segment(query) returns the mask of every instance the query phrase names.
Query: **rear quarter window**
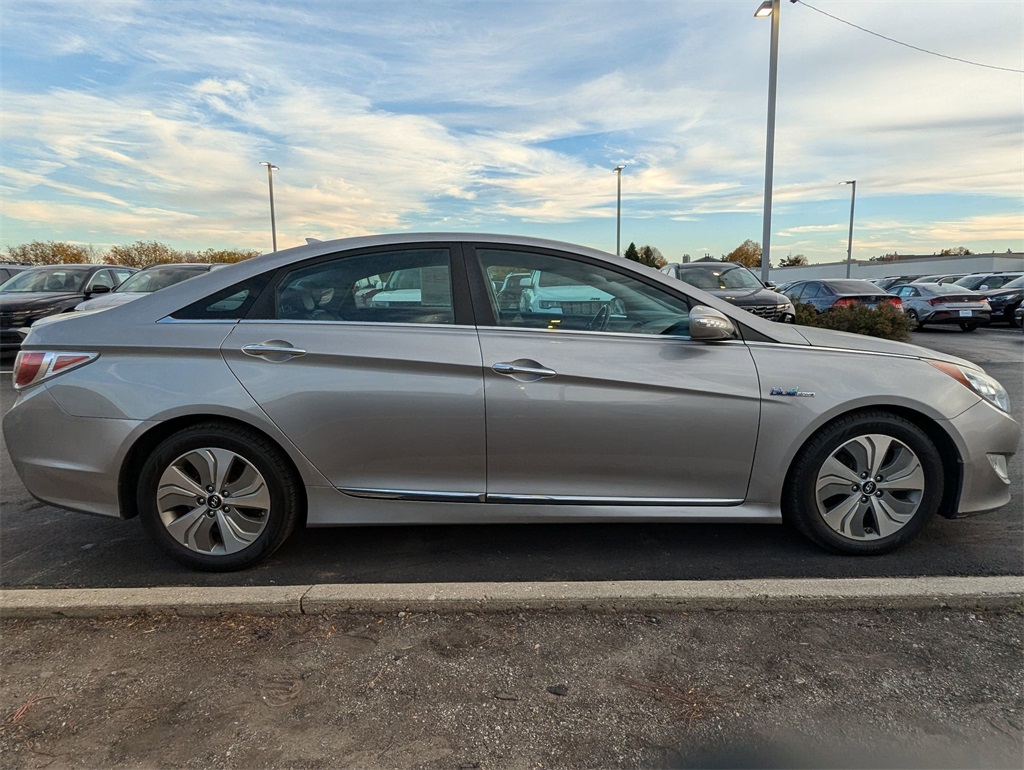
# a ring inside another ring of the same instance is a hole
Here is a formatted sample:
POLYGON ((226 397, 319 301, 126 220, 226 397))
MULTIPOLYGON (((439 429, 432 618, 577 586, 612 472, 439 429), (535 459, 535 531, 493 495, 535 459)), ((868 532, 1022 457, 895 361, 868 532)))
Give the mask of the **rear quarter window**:
POLYGON ((265 273, 250 278, 209 295, 171 314, 170 317, 176 320, 242 320, 270 280, 270 275, 265 273))

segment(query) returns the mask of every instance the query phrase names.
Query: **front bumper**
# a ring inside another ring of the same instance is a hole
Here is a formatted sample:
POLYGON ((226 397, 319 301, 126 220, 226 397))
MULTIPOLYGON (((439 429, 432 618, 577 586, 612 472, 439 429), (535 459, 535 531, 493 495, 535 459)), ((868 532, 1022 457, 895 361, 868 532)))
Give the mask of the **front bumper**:
POLYGON ((1005 466, 1017 450, 1021 436, 1021 426, 1007 414, 985 402, 980 402, 949 422, 958 447, 963 465, 963 477, 959 500, 956 510, 957 515, 967 515, 989 511, 1002 507, 1010 501, 1010 479, 998 469, 1005 466))

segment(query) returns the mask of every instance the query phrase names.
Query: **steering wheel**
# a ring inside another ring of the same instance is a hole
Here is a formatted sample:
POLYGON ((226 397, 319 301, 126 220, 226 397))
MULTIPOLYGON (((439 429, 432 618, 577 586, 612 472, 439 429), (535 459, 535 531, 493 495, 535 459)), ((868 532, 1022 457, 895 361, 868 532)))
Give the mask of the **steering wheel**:
POLYGON ((610 312, 608 304, 602 304, 600 308, 595 315, 587 325, 587 330, 598 331, 602 331, 606 329, 610 318, 610 312))

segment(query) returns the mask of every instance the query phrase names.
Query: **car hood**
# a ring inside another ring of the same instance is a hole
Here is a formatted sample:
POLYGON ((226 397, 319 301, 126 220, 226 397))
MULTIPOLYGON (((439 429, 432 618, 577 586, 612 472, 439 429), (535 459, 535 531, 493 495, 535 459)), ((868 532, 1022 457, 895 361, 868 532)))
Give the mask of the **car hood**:
POLYGON ((114 292, 82 302, 76 306, 75 311, 86 311, 99 310, 120 305, 147 295, 147 292, 114 292))
POLYGON ((986 298, 998 298, 1018 295, 1024 292, 1024 288, 1020 287, 1007 289, 1003 288, 978 292, 986 298))
POLYGON ((863 335, 804 326, 789 327, 794 329, 813 346, 845 349, 858 352, 885 354, 949 362, 977 370, 982 368, 967 360, 916 345, 863 335))
POLYGON ((744 288, 742 289, 720 289, 704 290, 709 293, 739 306, 770 304, 791 304, 791 300, 784 295, 771 290, 759 288, 744 288))
POLYGON ((5 292, 0 294, 0 309, 7 310, 30 309, 37 307, 43 307, 64 302, 68 302, 83 296, 75 293, 55 292, 5 292))

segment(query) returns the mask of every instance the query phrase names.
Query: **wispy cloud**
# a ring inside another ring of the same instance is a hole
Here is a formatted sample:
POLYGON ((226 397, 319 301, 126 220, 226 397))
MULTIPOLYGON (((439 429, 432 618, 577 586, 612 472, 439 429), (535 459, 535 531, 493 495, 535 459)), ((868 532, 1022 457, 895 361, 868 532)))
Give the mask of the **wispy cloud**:
MULTIPOLYGON (((453 223, 485 229, 576 227, 579 241, 595 242, 613 203, 613 164, 624 161, 624 218, 638 231, 660 222, 676 224, 662 250, 699 252, 692 242, 722 253, 761 231, 767 26, 737 4, 638 2, 413 3, 119 2, 68 3, 7 0, 3 16, 4 240, 10 244, 57 231, 70 238, 112 241, 154 237, 187 247, 262 243, 266 238, 266 185, 256 161, 273 160, 280 241, 391 230, 448 228, 453 223)), ((858 201, 885 200, 889 213, 865 207, 857 229, 867 237, 876 219, 904 222, 891 238, 943 247, 977 239, 1024 248, 1021 77, 932 60, 885 44, 785 3, 776 154, 775 229, 784 247, 797 242, 823 257, 845 251, 842 179, 858 178, 858 201), (929 218, 919 217, 926 200, 936 205, 929 218)), ((949 4, 921 25, 923 3, 880 5, 818 2, 854 21, 964 56, 1020 66, 1023 12, 1017 3, 949 4)))

